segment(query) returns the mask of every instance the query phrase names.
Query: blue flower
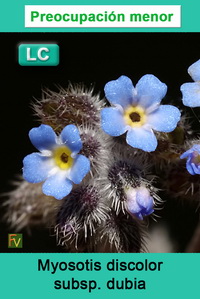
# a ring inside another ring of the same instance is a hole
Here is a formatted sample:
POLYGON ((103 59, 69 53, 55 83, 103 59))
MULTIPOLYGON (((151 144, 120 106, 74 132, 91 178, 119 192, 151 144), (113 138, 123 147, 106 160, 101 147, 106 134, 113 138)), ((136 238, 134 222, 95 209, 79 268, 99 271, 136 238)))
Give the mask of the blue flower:
POLYGON ((200 107, 200 60, 198 60, 188 68, 188 72, 191 77, 195 82, 185 83, 181 85, 180 89, 182 93, 183 97, 182 99, 183 103, 185 106, 194 107, 200 107))
POLYGON ((102 123, 102 129, 108 134, 112 136, 119 136, 127 132, 126 140, 128 144, 135 148, 138 148, 148 152, 154 151, 157 146, 157 140, 154 134, 153 130, 164 132, 170 132, 175 129, 180 118, 180 112, 176 107, 169 105, 160 105, 161 100, 165 95, 168 87, 153 75, 145 75, 140 79, 135 88, 134 87, 131 80, 125 76, 121 76, 116 80, 108 82, 105 86, 105 96, 114 107, 106 108, 102 109, 101 113, 102 123))
POLYGON ((57 199, 62 199, 70 193, 72 189, 73 183, 78 184, 81 182, 90 169, 90 161, 84 156, 78 154, 82 147, 82 142, 77 127, 74 125, 69 125, 64 128, 59 136, 57 136, 51 127, 47 125, 40 125, 39 127, 31 129, 29 133, 29 136, 32 143, 41 153, 33 153, 25 157, 23 161, 23 176, 26 181, 33 183, 37 183, 45 181, 42 187, 43 193, 49 196, 53 196, 57 199))
POLYGON ((141 186, 142 187, 134 188, 130 188, 125 192, 126 194, 127 199, 126 204, 127 202, 127 208, 130 213, 140 219, 143 220, 143 216, 145 216, 149 215, 154 212, 153 207, 154 203, 153 198, 145 187, 141 186))
POLYGON ((179 157, 182 159, 187 158, 186 167, 188 171, 191 175, 200 174, 200 145, 196 144, 192 146, 192 148, 185 152, 179 157))

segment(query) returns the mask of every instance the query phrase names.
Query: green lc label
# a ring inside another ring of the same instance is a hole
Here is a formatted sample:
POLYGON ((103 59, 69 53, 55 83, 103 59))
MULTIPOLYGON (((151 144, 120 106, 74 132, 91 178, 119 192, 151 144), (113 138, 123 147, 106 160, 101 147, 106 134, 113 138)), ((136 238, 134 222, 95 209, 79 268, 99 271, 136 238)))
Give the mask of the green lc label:
POLYGON ((57 66, 59 63, 59 46, 56 44, 20 44, 18 48, 18 61, 21 66, 57 66))

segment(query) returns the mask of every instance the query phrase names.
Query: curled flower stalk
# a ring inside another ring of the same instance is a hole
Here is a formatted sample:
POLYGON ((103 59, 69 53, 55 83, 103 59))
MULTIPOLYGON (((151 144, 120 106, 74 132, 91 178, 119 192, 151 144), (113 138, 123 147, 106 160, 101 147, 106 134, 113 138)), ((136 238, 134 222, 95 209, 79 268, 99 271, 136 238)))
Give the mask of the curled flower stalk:
POLYGON ((84 125, 94 128, 94 127, 99 126, 100 118, 100 111, 105 105, 105 101, 99 97, 101 96, 93 94, 93 89, 87 89, 84 85, 78 84, 70 84, 67 89, 60 88, 59 92, 55 92, 48 90, 43 91, 42 98, 41 100, 38 100, 32 104, 35 114, 41 123, 49 125, 53 128, 56 133, 60 133, 65 126, 69 124, 73 124, 80 128, 84 125))
POLYGON ((98 185, 94 180, 90 180, 87 184, 83 184, 79 186, 68 195, 65 200, 60 207, 56 219, 55 233, 57 238, 58 243, 62 244, 68 248, 74 247, 76 250, 80 250, 79 245, 85 251, 89 252, 89 249, 94 246, 99 237, 96 230, 106 220, 109 209, 105 204, 102 197, 101 191, 98 185), (93 239, 93 245, 90 243, 93 239))
POLYGON ((97 240, 96 245, 97 249, 95 250, 98 252, 118 252, 122 253, 127 252, 131 252, 136 253, 145 251, 144 240, 144 228, 141 224, 136 218, 134 220, 130 215, 126 215, 121 212, 117 214, 115 213, 114 209, 111 209, 105 222, 103 226, 98 227, 97 231, 101 237, 97 240))
POLYGON ((98 175, 99 177, 102 169, 102 165, 104 165, 104 169, 108 164, 110 160, 110 155, 114 145, 112 138, 106 134, 99 128, 96 127, 94 128, 90 126, 85 126, 85 125, 81 127, 80 126, 79 130, 82 142, 83 145, 81 150, 80 153, 89 159, 91 164, 91 169, 90 171, 93 176, 98 175))

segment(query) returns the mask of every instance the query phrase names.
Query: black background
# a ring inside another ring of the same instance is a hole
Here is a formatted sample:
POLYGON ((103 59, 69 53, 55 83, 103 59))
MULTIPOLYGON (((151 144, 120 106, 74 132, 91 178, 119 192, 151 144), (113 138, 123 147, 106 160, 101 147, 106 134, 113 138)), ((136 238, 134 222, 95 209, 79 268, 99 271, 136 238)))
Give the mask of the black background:
MULTIPOLYGON (((69 81, 74 83, 83 82, 89 87, 93 85, 96 92, 101 92, 102 96, 105 83, 118 77, 123 74, 131 78, 134 84, 145 74, 153 74, 168 85, 167 99, 181 107, 181 101, 180 84, 192 81, 187 72, 187 68, 200 58, 200 34, 190 33, 27 33, 0 33, 1 43, 0 56, 1 62, 0 69, 1 73, 0 106, 1 149, 0 156, 0 181, 1 193, 11 190, 11 182, 21 171, 23 157, 32 152, 34 148, 29 141, 28 133, 31 128, 38 125, 33 116, 30 105, 34 98, 41 99, 41 88, 47 87, 53 90, 57 90, 56 84, 66 88, 69 81), (60 48, 60 64, 55 67, 25 67, 19 65, 17 56, 19 43, 38 43, 57 43, 60 48)), ((170 229, 172 236, 179 245, 179 250, 183 251, 192 234, 193 229, 198 219, 198 213, 194 204, 190 203, 186 205, 169 201, 161 212, 163 220, 170 223, 170 229)), ((62 251, 62 248, 56 247, 54 239, 49 237, 49 232, 43 228, 37 228, 29 237, 24 233, 24 246, 22 252, 50 252, 62 251)), ((15 251, 7 248, 7 232, 14 233, 7 228, 6 223, 1 223, 0 236, 0 250, 5 252, 15 251)), ((198 108, 194 111, 198 114, 198 108)))

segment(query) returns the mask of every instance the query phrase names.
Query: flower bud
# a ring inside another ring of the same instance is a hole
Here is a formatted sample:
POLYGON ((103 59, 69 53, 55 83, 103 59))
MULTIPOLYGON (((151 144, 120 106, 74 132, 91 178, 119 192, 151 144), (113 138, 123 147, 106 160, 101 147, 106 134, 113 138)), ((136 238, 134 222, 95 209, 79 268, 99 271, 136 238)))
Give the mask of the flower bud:
POLYGON ((154 202, 153 198, 150 194, 149 190, 143 186, 141 186, 137 188, 128 188, 125 192, 127 199, 126 203, 127 207, 127 211, 134 216, 142 220, 143 220, 143 216, 145 216, 149 215, 154 212, 153 208, 154 202))

